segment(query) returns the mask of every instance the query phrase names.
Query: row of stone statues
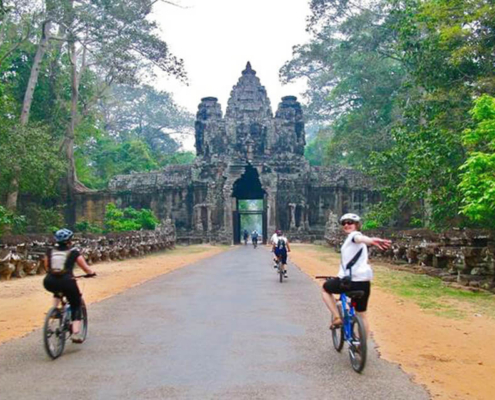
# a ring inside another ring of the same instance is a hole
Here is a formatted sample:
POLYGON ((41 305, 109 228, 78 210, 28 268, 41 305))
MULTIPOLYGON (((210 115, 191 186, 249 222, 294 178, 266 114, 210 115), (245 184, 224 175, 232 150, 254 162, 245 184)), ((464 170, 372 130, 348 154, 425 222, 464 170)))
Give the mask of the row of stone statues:
MULTIPOLYGON (((176 242, 175 226, 170 223, 165 223, 153 231, 142 231, 115 233, 104 235, 75 235, 73 242, 76 248, 78 248, 89 264, 105 261, 112 261, 121 260, 132 257, 139 257, 153 252, 166 250, 174 247, 176 242)), ((17 278, 22 278, 28 275, 45 274, 43 260, 48 248, 53 245, 53 240, 49 237, 44 237, 39 236, 15 236, 2 238, 0 245, 0 280, 8 280, 12 277, 17 278)))

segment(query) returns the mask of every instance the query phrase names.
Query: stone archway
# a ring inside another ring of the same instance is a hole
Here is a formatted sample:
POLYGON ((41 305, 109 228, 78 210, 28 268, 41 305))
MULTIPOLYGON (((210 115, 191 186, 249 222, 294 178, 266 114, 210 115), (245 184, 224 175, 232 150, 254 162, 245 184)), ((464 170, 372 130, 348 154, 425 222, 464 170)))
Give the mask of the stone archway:
POLYGON ((244 221, 248 219, 257 219, 261 220, 261 232, 264 244, 267 239, 267 196, 262 187, 257 169, 249 164, 240 178, 235 181, 232 190, 232 197, 235 201, 235 206, 232 213, 233 229, 233 243, 238 245, 241 241, 241 233, 246 227, 250 231, 252 227, 244 225, 244 221), (253 209, 247 209, 240 206, 242 201, 257 200, 259 204, 253 209))

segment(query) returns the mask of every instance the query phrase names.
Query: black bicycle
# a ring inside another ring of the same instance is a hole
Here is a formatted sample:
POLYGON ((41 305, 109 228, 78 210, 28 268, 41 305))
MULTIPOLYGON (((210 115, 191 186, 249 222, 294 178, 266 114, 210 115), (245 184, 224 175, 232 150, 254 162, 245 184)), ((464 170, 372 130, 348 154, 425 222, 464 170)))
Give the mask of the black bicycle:
POLYGON ((277 271, 279 276, 279 280, 281 284, 283 281, 284 276, 284 272, 282 260, 278 257, 277 258, 276 265, 277 267, 277 271))
MULTIPOLYGON (((65 343, 72 335, 71 309, 67 299, 61 292, 54 296, 60 299, 59 306, 50 308, 46 316, 43 331, 43 341, 45 350, 50 358, 55 359, 61 355, 65 347, 65 343)), ((83 298, 81 298, 81 328, 80 337, 84 343, 88 332, 88 318, 87 309, 83 298)), ((90 278, 96 276, 93 274, 77 276, 74 278, 90 278)))

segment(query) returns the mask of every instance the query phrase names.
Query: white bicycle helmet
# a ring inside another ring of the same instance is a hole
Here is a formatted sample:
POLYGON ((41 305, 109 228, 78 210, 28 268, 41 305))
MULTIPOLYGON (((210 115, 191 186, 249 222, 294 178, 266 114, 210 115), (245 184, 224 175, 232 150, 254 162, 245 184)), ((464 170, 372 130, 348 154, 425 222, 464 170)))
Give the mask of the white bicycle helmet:
POLYGON ((361 222, 361 218, 356 214, 350 213, 345 213, 340 219, 340 223, 342 223, 344 221, 348 221, 361 222))

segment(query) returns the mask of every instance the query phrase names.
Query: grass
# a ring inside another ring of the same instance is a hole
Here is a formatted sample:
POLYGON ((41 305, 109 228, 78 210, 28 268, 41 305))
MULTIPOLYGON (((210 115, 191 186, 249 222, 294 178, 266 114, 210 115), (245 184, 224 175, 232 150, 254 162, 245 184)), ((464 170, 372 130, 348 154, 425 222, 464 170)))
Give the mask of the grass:
POLYGON ((392 270, 382 266, 374 266, 375 277, 374 284, 381 288, 398 296, 404 298, 411 300, 425 310, 444 317, 450 318, 461 319, 474 314, 481 314, 495 318, 495 296, 489 293, 483 292, 473 292, 465 290, 448 287, 442 280, 438 278, 401 271, 392 270))

